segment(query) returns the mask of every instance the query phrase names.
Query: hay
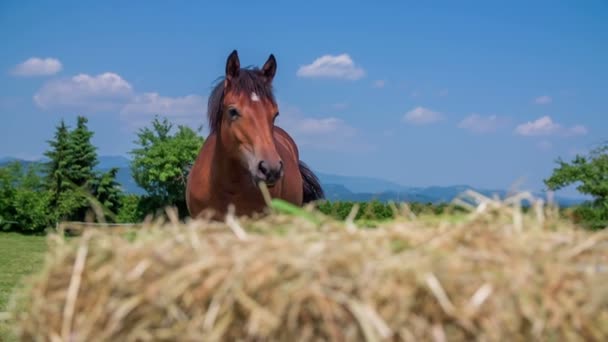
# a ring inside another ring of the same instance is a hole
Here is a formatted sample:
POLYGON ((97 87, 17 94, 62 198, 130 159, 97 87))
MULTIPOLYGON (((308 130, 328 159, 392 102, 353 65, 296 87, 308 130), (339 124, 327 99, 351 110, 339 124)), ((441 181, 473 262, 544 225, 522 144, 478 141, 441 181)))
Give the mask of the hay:
POLYGON ((185 223, 149 224, 130 235, 92 228, 69 242, 57 235, 50 237, 52 244, 44 271, 36 275, 22 292, 14 311, 18 337, 25 341, 189 341, 277 340, 288 341, 476 340, 492 341, 549 340, 608 340, 608 231, 594 233, 581 230, 555 218, 552 209, 539 207, 524 216, 515 202, 501 202, 483 199, 466 219, 455 223, 433 223, 405 214, 404 218, 366 229, 324 218, 276 214, 256 220, 230 218, 226 223, 196 221, 185 223))

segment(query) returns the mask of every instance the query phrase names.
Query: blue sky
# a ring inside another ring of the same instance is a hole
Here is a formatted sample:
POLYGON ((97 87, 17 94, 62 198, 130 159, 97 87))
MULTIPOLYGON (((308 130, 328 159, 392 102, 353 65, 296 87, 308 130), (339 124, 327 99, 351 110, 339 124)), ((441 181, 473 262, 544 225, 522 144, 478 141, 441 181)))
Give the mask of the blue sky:
POLYGON ((237 48, 243 65, 261 65, 272 52, 279 63, 274 85, 281 112, 278 124, 286 128, 299 142, 302 158, 319 172, 379 177, 414 186, 466 184, 494 188, 507 188, 520 181, 522 189, 541 190, 543 178, 549 175, 558 156, 569 160, 575 153, 585 152, 607 138, 608 50, 608 1, 526 1, 492 2, 485 1, 371 2, 337 1, 278 2, 110 1, 97 2, 3 1, 0 5, 0 41, 4 42, 0 55, 0 156, 40 157, 61 117, 71 124, 79 113, 88 116, 100 154, 126 154, 132 147, 136 129, 149 122, 155 113, 194 127, 205 123, 205 106, 213 81, 223 74, 227 55, 237 48))

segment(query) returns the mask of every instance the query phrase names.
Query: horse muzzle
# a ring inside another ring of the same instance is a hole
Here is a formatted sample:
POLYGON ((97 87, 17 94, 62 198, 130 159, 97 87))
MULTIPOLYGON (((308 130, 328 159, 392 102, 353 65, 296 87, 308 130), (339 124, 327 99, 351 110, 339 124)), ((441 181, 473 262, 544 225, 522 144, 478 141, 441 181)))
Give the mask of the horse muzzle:
POLYGON ((253 175, 256 183, 263 182, 269 187, 275 186, 278 181, 283 177, 284 173, 283 162, 280 160, 277 161, 279 162, 271 163, 265 160, 263 160, 258 163, 258 167, 254 175, 253 175))

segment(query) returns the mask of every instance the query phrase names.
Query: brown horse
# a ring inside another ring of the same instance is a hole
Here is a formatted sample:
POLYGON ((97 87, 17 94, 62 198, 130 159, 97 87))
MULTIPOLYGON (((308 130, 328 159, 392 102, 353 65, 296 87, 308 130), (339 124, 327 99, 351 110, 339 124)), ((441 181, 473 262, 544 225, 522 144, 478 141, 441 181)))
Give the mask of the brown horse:
POLYGON ((241 68, 237 52, 235 49, 227 59, 225 76, 214 88, 209 98, 207 112, 210 132, 189 174, 186 191, 186 201, 190 215, 195 218, 205 211, 211 211, 215 219, 223 219, 230 204, 234 204, 236 216, 247 215, 264 211, 266 203, 258 184, 264 181, 272 198, 279 198, 299 206, 325 197, 316 175, 299 159, 298 147, 286 131, 275 125, 275 120, 280 113, 272 91, 272 83, 277 67, 275 57, 271 54, 262 68, 241 68))

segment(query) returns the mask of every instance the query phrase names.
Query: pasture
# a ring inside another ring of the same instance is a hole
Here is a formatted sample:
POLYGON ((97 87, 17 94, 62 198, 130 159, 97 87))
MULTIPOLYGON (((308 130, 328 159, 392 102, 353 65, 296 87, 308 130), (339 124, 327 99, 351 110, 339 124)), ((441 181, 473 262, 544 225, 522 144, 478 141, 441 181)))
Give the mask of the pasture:
MULTIPOLYGON (((41 268, 46 248, 46 237, 38 235, 25 235, 13 233, 2 233, 0 236, 0 312, 6 312, 10 296, 16 286, 18 286, 23 277, 41 268)), ((9 325, 0 321, 0 341, 8 341, 11 337, 9 325)))

